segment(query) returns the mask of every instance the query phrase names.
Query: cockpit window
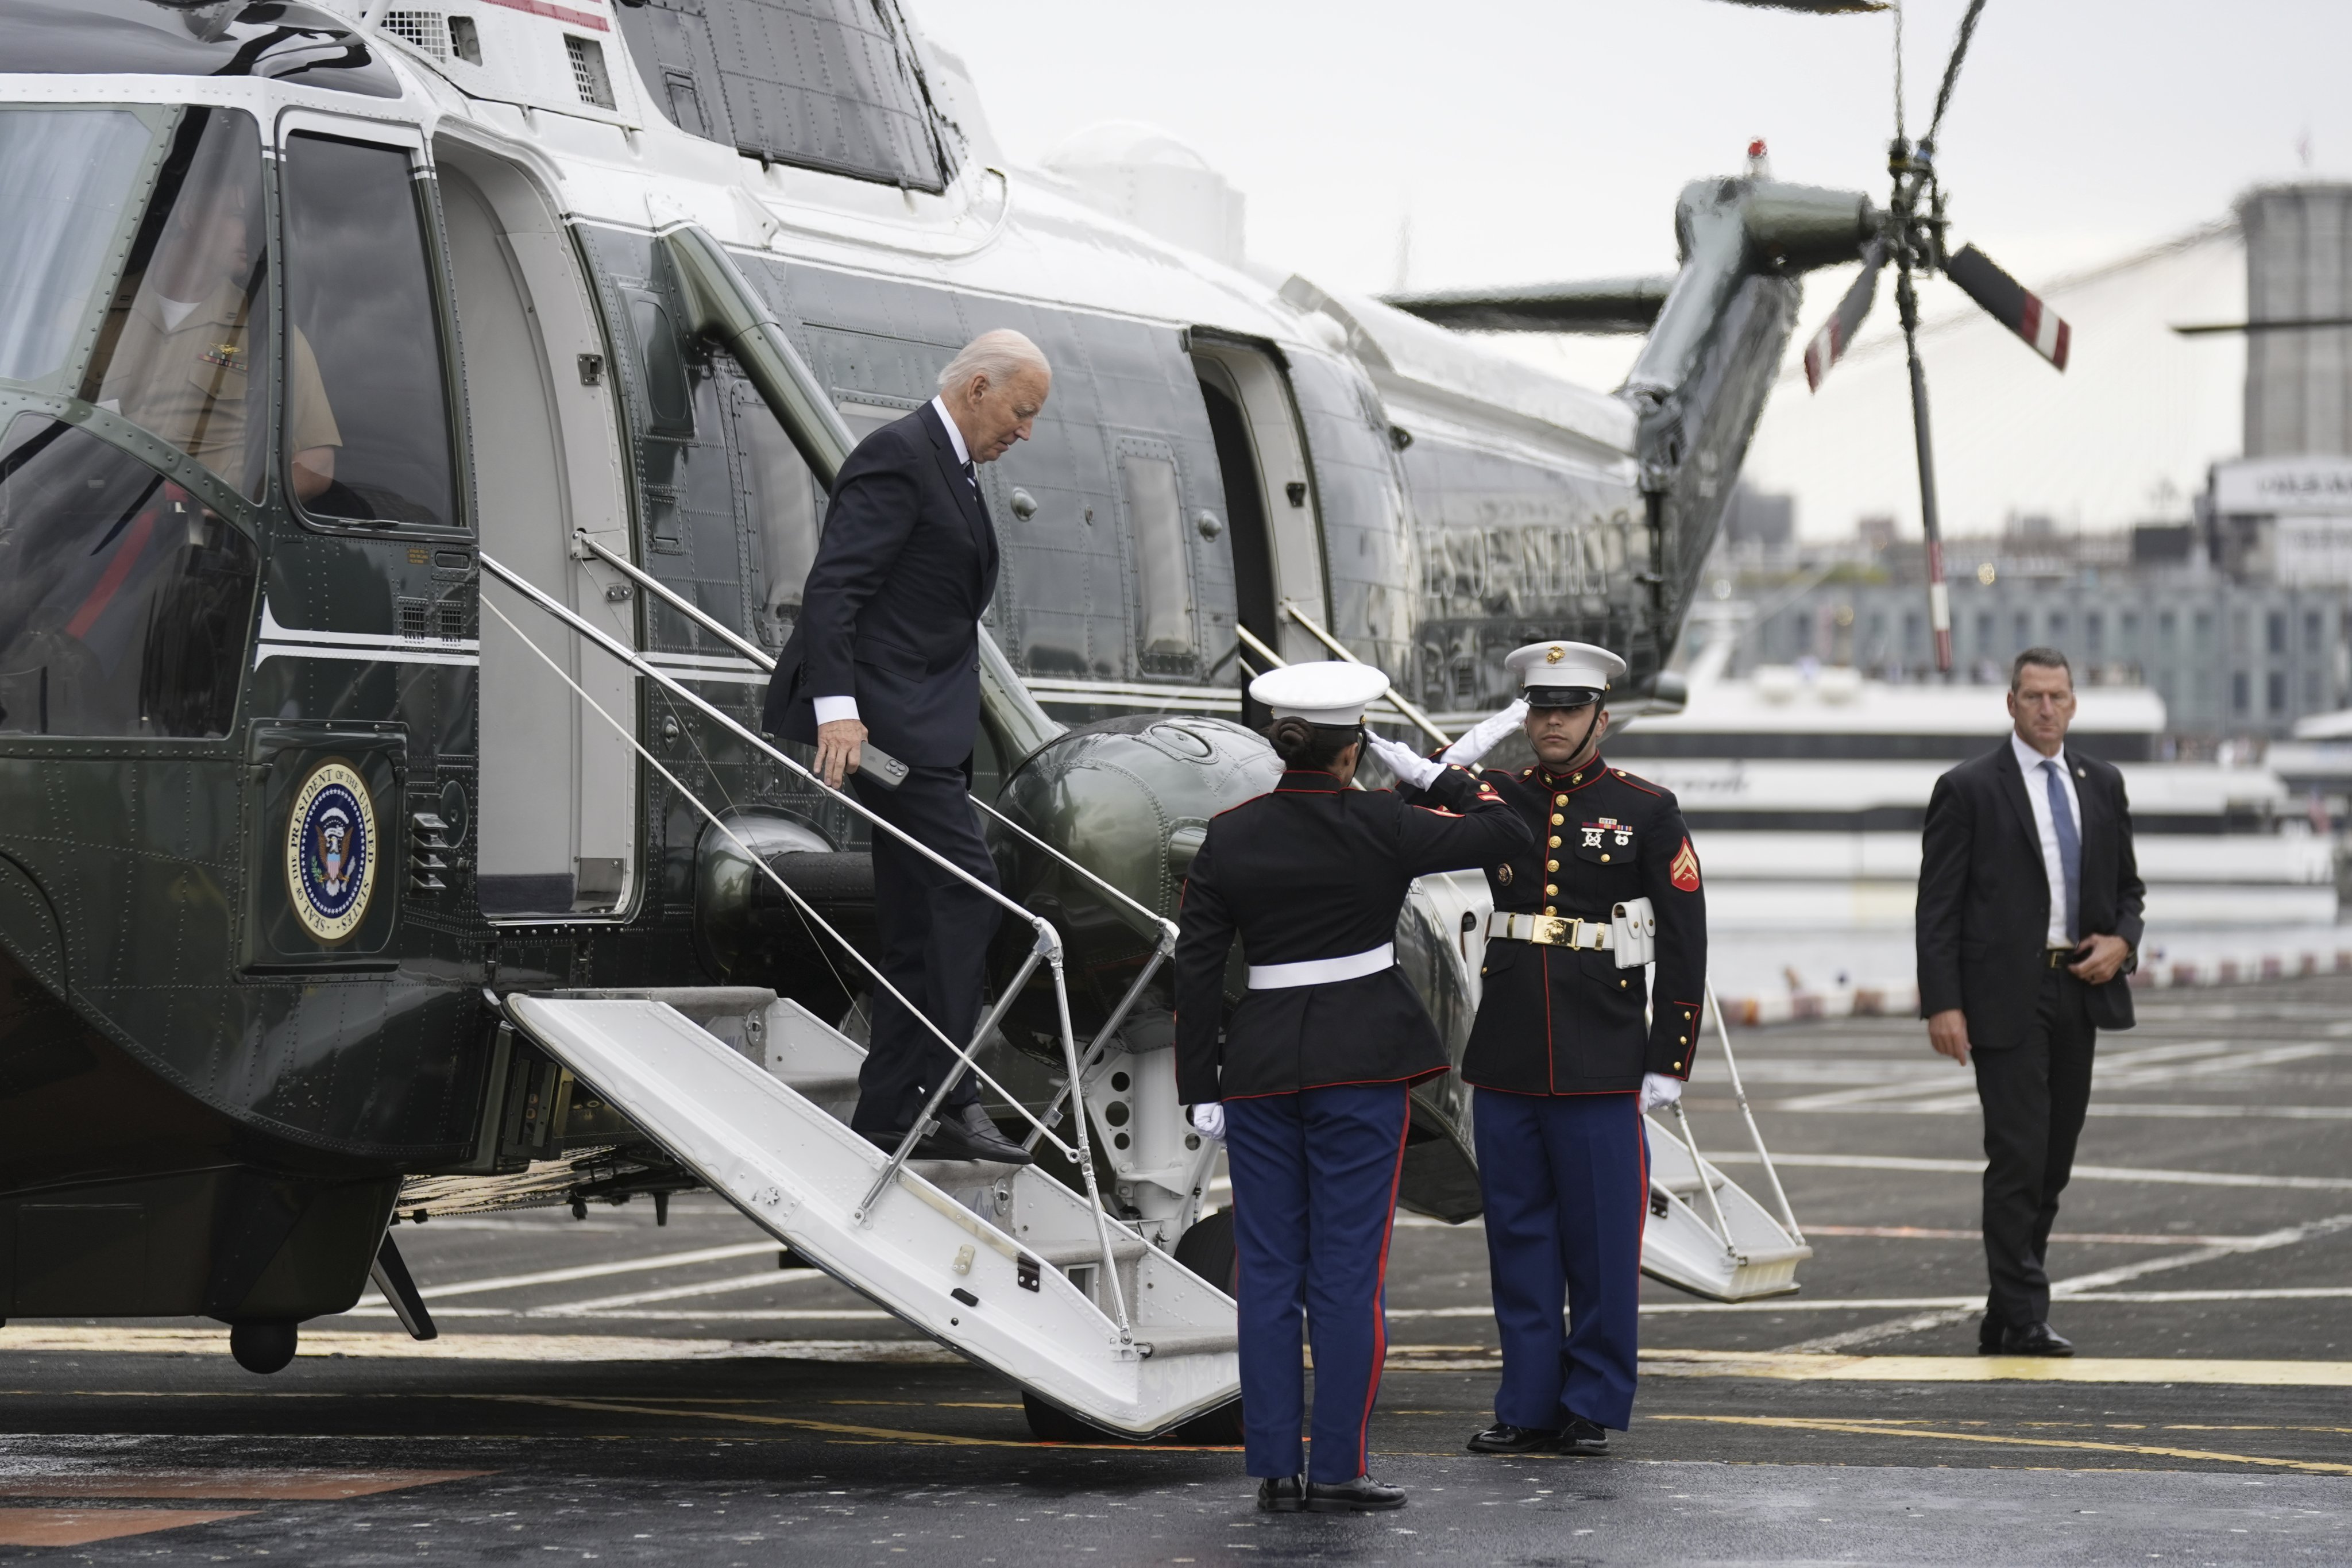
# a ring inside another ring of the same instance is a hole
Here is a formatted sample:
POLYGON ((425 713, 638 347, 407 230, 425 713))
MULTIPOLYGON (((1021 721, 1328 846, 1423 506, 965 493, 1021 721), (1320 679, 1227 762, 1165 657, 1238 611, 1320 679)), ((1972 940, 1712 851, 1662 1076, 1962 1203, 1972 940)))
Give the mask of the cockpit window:
POLYGON ((168 136, 144 216, 127 246, 120 281, 104 313, 77 395, 131 421, 190 455, 247 497, 258 498, 266 478, 268 309, 264 287, 268 260, 259 143, 252 119, 239 111, 192 109, 168 136))
POLYGON ((397 98, 402 90, 398 79, 346 22, 312 5, 277 0, 214 0, 211 4, 173 0, 0 0, 0 59, 8 72, 80 75, 108 73, 267 78, 294 84, 381 98, 397 98))

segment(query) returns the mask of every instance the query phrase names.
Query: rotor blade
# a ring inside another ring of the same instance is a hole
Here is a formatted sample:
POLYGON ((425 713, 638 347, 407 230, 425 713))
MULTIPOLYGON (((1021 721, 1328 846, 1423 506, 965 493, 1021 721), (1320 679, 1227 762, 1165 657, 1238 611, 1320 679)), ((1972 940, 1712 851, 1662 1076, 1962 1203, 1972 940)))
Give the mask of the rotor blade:
POLYGON ((1991 315, 2063 373, 2066 368, 2070 355, 2071 328, 2037 295, 2031 293, 1971 244, 1950 257, 1945 269, 1952 281, 1991 315))
POLYGON ((1817 14, 1854 14, 1882 11, 1889 8, 1888 0, 1727 0, 1728 3, 1757 8, 1770 8, 1817 14))
POLYGON ((1654 321, 1675 279, 1669 276, 1487 289, 1462 289, 1385 296, 1383 302, 1438 325, 1460 331, 1507 331, 1599 334, 1646 332, 1654 321))
POLYGON ((1948 106, 1961 66, 1986 0, 1971 0, 1959 26, 1954 47, 1937 94, 1930 125, 1922 140, 1923 144, 1932 145, 1936 142, 1942 121, 1948 106))
POLYGON ((1803 361, 1809 390, 1818 392, 1819 385, 1853 342, 1864 319, 1874 303, 1876 284, 1886 255, 1884 240, 1873 240, 1863 254, 1863 271, 1804 350, 1803 361))

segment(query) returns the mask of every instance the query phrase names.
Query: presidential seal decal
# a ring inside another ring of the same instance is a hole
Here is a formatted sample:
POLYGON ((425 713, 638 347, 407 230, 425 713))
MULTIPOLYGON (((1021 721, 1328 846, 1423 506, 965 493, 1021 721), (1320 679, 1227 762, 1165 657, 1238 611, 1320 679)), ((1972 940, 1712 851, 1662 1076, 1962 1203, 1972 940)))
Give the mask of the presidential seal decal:
POLYGON ((338 942, 350 936, 365 916, 376 872, 377 836, 375 820, 364 780, 346 763, 328 761, 316 768, 303 783, 295 798, 289 825, 287 872, 289 895, 295 913, 306 930, 323 942, 338 942))

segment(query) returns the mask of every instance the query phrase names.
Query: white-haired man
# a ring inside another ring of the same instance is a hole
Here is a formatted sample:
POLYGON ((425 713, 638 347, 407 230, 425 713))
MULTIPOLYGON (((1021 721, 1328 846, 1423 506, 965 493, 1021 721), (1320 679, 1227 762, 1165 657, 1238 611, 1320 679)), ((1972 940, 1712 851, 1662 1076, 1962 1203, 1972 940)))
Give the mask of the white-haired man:
MULTIPOLYGON (((846 777, 865 805, 977 879, 995 885, 994 868, 967 795, 979 710, 978 623, 997 582, 998 548, 975 471, 1028 437, 1050 391, 1051 369, 1036 346, 1018 331, 994 330, 973 340, 941 372, 939 395, 919 410, 866 437, 845 461, 835 485, 799 620, 779 662, 766 700, 766 728, 783 738, 816 744, 818 773, 837 788, 846 777), (867 739, 909 769, 894 789, 858 771, 867 739)), ((948 1038, 967 1043, 979 1019, 986 950, 999 910, 978 892, 886 833, 873 838, 880 970, 948 1038)), ((954 1062, 937 1035, 886 993, 877 993, 853 1128, 894 1147, 954 1062)), ((975 1081, 967 1074, 942 1104, 937 1130, 919 1148, 922 1156, 1028 1163, 1028 1154, 1004 1138, 981 1108, 975 1081)))

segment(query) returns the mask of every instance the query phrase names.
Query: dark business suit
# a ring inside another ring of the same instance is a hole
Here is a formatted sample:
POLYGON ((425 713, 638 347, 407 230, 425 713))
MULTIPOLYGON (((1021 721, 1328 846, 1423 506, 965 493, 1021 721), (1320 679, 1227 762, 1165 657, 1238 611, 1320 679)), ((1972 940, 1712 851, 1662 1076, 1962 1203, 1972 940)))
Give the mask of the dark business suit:
POLYGON ((1990 1279, 1989 1325, 2021 1330, 2047 1320, 2046 1248, 2087 1107, 2096 1029, 2128 1029, 2135 1022, 2128 979, 2142 936, 2143 884, 2137 869, 2127 801, 2118 769, 2068 750, 2062 753, 2079 800, 2079 915, 2070 937, 2116 934, 2134 949, 2123 970, 2105 984, 2089 986, 2050 961, 2047 934, 2053 901, 2028 784, 2047 789, 2046 776, 2028 781, 2007 737, 1994 751, 1955 767, 1937 781, 1925 820, 1916 919, 1917 968, 1923 1017, 1957 1006, 1966 1018, 1985 1124, 1984 1234, 1990 1279))
MULTIPOLYGON (((796 626, 781 657, 768 693, 764 722, 773 734, 808 743, 816 740, 815 697, 853 695, 873 743, 911 767, 895 792, 854 773, 851 784, 866 807, 992 888, 997 877, 966 793, 980 711, 978 623, 997 582, 998 552, 990 516, 934 405, 928 405, 862 440, 844 465, 834 489, 796 626)), ((876 911, 882 973, 961 1047, 979 1019, 986 948, 998 925, 998 906, 879 829, 874 835, 876 911)), ((861 1131, 903 1131, 951 1065, 951 1054, 888 994, 877 992, 855 1126, 861 1131)), ((974 1101, 978 1088, 968 1075, 945 1102, 950 1110, 974 1101)))

